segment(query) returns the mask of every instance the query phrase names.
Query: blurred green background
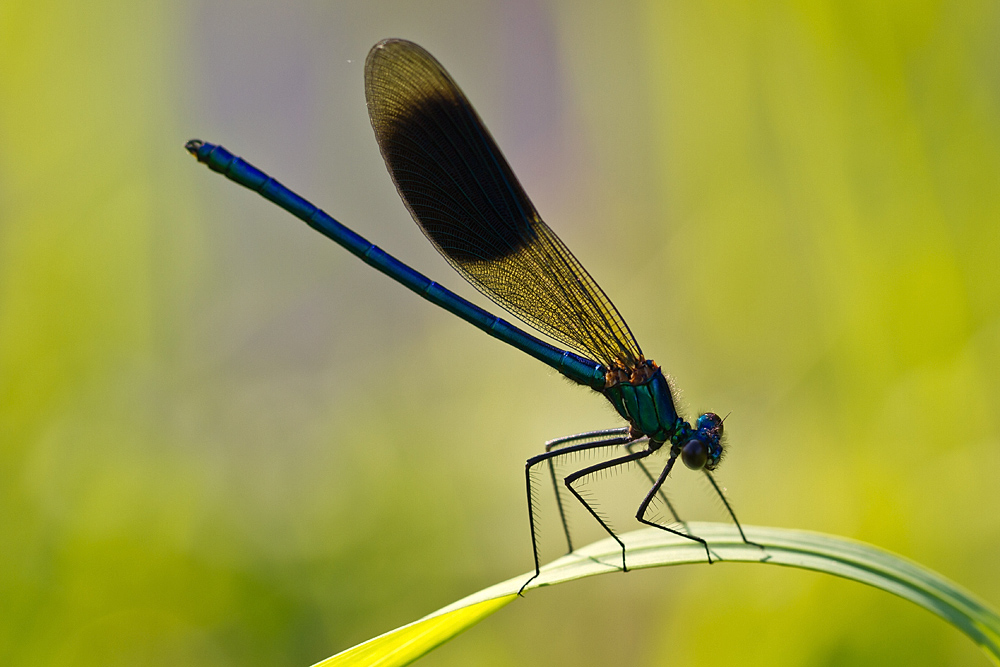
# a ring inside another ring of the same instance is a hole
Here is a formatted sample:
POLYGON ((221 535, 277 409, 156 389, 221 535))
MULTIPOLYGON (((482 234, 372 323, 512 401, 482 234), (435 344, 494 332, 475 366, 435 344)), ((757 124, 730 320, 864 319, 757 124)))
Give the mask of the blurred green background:
MULTIPOLYGON (((618 423, 608 403, 408 293, 268 203, 198 166, 181 146, 192 136, 223 143, 306 196, 371 240, 448 286, 483 303, 427 244, 399 201, 378 153, 364 105, 362 66, 369 46, 387 35, 413 39, 438 56, 477 106, 540 211, 614 299, 646 351, 674 377, 689 416, 709 408, 726 415, 730 452, 718 475, 743 522, 824 531, 866 540, 921 562, 1000 605, 1000 80, 1000 9, 994 2, 620 2, 210 2, 4 2, 0 14, 0 661, 12 665, 307 665, 531 567, 521 466, 548 438, 618 423)), ((606 576, 535 592, 423 660, 425 665, 785 665, 986 664, 972 643, 933 615, 889 595, 816 573, 721 563, 606 576)), ((723 518, 693 474, 677 471, 673 496, 689 518, 723 518)), ((559 555, 560 533, 552 524, 543 536, 546 557, 559 555)))

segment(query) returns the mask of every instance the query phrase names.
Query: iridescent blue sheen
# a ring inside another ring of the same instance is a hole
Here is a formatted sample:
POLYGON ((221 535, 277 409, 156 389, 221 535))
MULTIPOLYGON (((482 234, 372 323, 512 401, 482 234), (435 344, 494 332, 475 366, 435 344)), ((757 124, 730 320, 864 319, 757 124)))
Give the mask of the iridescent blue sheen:
POLYGON ((618 412, 634 428, 636 437, 646 436, 657 443, 664 443, 687 426, 677 415, 670 389, 661 369, 655 368, 653 374, 644 381, 634 384, 630 381, 620 381, 602 391, 618 412))
MULTIPOLYGON (((556 483, 554 460, 577 452, 621 447, 612 459, 577 470, 562 479, 567 489, 622 548, 622 569, 627 569, 624 544, 593 506, 578 491, 575 483, 609 468, 636 462, 653 484, 635 515, 639 521, 699 542, 712 562, 706 541, 646 517, 654 495, 661 498, 677 523, 681 520, 660 489, 679 456, 689 468, 704 471, 736 522, 736 517, 710 473, 722 459, 722 420, 712 412, 701 415, 692 427, 678 416, 669 383, 658 365, 646 359, 627 324, 601 288, 553 231, 543 222, 479 116, 443 67, 421 47, 403 40, 384 40, 371 49, 365 65, 366 98, 372 125, 390 176, 413 219, 442 256, 478 290, 521 320, 565 345, 566 349, 547 343, 450 291, 386 253, 268 175, 218 145, 191 139, 185 148, 206 166, 282 207, 371 266, 421 296, 489 334, 547 364, 571 380, 599 392, 609 400, 628 426, 566 437, 547 443, 545 452, 527 460, 525 473, 535 569, 539 573, 531 472, 536 466, 546 462, 556 483), (643 461, 669 442, 669 459, 657 478, 646 468, 643 461)), ((555 491, 568 546, 573 548, 558 486, 555 491)))

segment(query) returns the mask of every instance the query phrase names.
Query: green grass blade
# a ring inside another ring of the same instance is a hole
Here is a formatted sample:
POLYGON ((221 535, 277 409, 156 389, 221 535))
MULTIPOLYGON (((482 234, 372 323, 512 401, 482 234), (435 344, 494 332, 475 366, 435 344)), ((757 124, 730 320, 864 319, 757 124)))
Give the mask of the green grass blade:
MULTIPOLYGON (((755 562, 824 572, 870 585, 911 601, 936 614, 970 637, 996 665, 1000 665, 1000 615, 956 584, 916 563, 873 546, 831 535, 788 529, 746 526, 745 531, 750 540, 762 545, 765 550, 745 544, 732 524, 689 523, 689 530, 707 540, 714 555, 724 562, 755 562)), ((323 667, 373 665, 392 667, 410 663, 512 601, 530 574, 525 574, 475 593, 417 621, 363 643, 317 664, 323 667)), ((627 546, 629 570, 689 563, 705 563, 704 549, 696 543, 650 527, 621 536, 627 546)), ((578 550, 547 565, 525 591, 590 576, 619 571, 621 554, 616 542, 606 539, 578 550)))
POLYGON ((445 613, 437 612, 425 618, 374 638, 318 663, 314 667, 376 666, 387 667, 406 665, 462 632, 516 598, 516 593, 505 596, 472 603, 445 613))

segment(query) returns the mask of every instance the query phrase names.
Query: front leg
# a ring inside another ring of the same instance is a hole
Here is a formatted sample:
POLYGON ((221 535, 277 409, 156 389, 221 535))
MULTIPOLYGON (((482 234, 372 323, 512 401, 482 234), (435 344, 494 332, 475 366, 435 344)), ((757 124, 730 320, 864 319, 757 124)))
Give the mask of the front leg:
POLYGON ((671 449, 670 457, 659 477, 642 502, 636 514, 636 519, 644 524, 658 528, 677 535, 700 543, 704 547, 709 563, 713 563, 707 542, 702 538, 681 532, 671 528, 646 519, 645 515, 653 498, 660 490, 671 470, 680 452, 678 448, 675 447, 671 449))
MULTIPOLYGON (((676 522, 680 524, 686 524, 679 516, 670 500, 666 495, 662 488, 659 488, 657 494, 661 500, 667 507, 676 522)), ((645 461, 637 461, 638 465, 648 480, 650 484, 655 484, 657 479, 651 472, 645 461)), ((632 448, 643 441, 634 441, 625 446, 628 451, 633 451, 632 448)))
MULTIPOLYGON (((705 474, 712 486, 719 496, 728 512, 735 524, 745 544, 756 546, 766 552, 766 548, 757 543, 749 541, 746 537, 738 520, 727 499, 709 471, 705 470, 705 474)), ((768 556, 764 559, 767 560, 771 556, 768 556)))

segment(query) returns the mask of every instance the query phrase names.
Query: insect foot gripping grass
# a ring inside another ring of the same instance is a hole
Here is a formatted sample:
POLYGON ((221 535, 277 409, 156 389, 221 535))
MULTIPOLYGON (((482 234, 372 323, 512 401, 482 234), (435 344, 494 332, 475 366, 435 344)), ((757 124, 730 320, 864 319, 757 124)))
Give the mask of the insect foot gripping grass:
MULTIPOLYGON (((724 562, 741 562, 783 566, 822 572, 864 583, 897 595, 931 611, 971 638, 995 664, 1000 665, 1000 614, 950 580, 911 561, 868 544, 826 534, 778 528, 743 526, 748 539, 765 547, 768 557, 762 561, 758 547, 746 543, 733 524, 695 523, 691 527, 707 540, 714 555, 724 562)), ((349 649, 317 664, 324 667, 374 665, 390 667, 408 664, 516 599, 524 578, 524 574, 475 593, 425 617, 349 649)), ((686 564, 706 563, 700 544, 654 529, 644 529, 619 536, 627 545, 632 570, 686 564)), ((589 545, 544 566, 525 592, 593 575, 619 572, 619 543, 609 538, 589 545)))

